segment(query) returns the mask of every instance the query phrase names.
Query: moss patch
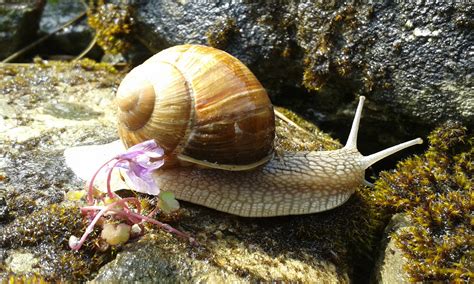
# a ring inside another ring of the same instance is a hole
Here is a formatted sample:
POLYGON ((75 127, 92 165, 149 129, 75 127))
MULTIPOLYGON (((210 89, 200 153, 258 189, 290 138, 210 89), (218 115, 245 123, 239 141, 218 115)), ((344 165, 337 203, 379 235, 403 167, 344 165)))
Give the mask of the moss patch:
POLYGON ((130 48, 129 35, 132 29, 133 19, 130 14, 130 6, 125 4, 118 5, 118 4, 107 3, 103 0, 98 0, 97 2, 91 1, 89 5, 88 16, 88 22, 90 26, 96 30, 96 34, 97 44, 107 53, 114 54, 123 53, 130 48))
MULTIPOLYGON (((94 243, 90 243, 79 252, 74 252, 69 249, 68 242, 70 234, 75 234, 79 235, 85 228, 85 224, 78 208, 74 206, 66 206, 54 204, 34 212, 27 216, 20 217, 4 227, 0 233, 0 247, 19 248, 31 248, 31 252, 37 257, 42 264, 38 269, 41 274, 41 278, 46 278, 50 280, 78 280, 85 279, 100 267, 100 264, 110 259, 112 252, 104 253, 98 252, 94 247, 94 243)), ((9 276, 2 274, 2 269, 0 269, 0 278, 9 276)), ((97 237, 97 233, 93 233, 93 237, 97 237)), ((19 275, 17 279, 23 279, 19 275)))
POLYGON ((236 26, 235 20, 231 18, 227 18, 224 20, 218 21, 206 32, 207 42, 210 46, 220 49, 225 49, 231 39, 232 36, 239 32, 236 26))
POLYGON ((425 154, 411 158, 399 163, 395 171, 382 173, 380 178, 376 183, 375 190, 371 194, 376 204, 380 205, 387 213, 402 212, 406 213, 414 224, 393 236, 409 261, 405 267, 413 281, 429 281, 434 280, 455 281, 468 281, 474 277, 472 264, 473 260, 474 242, 472 237, 474 233, 472 219, 474 192, 474 166, 473 162, 474 154, 474 136, 464 127, 457 123, 450 122, 433 131, 429 136, 430 146, 425 154))
POLYGON ((297 38, 299 42, 305 46, 304 51, 305 54, 303 63, 305 68, 303 75, 303 84, 308 90, 319 91, 329 80, 337 78, 347 78, 356 74, 355 70, 363 70, 363 75, 361 79, 362 86, 366 91, 370 91, 374 83, 374 77, 376 72, 357 59, 358 55, 365 51, 359 48, 365 46, 370 46, 370 41, 373 40, 370 36, 362 35, 359 28, 369 21, 373 13, 373 7, 370 5, 351 3, 347 4, 345 3, 329 5, 317 3, 310 3, 303 13, 297 27, 297 38), (367 44, 359 44, 362 42, 367 42, 367 44))

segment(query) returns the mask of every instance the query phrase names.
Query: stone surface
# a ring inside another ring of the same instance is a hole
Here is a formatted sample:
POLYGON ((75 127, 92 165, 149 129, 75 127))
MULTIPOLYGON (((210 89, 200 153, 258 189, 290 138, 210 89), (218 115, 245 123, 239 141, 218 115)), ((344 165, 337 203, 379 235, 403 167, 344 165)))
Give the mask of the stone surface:
POLYGON ((348 282, 348 278, 340 278, 334 265, 322 261, 310 262, 288 256, 281 256, 275 257, 270 254, 261 252, 258 247, 248 247, 236 240, 231 241, 229 236, 221 232, 220 238, 227 238, 228 247, 215 248, 211 246, 204 249, 191 250, 182 244, 167 244, 163 242, 164 235, 150 235, 137 242, 127 245, 125 250, 117 256, 115 260, 103 267, 94 281, 101 282, 134 281, 148 282, 158 278, 163 283, 180 282, 203 282, 212 283, 245 282, 258 279, 262 280, 269 279, 281 281, 298 281, 306 283, 317 280, 331 283, 348 282), (209 266, 208 252, 213 254, 214 264, 209 266))
POLYGON ((353 98, 356 93, 366 95, 370 101, 364 119, 367 138, 364 142, 371 149, 380 145, 388 146, 417 135, 425 135, 436 125, 448 119, 460 120, 466 125, 474 125, 473 60, 473 6, 465 2, 452 3, 446 2, 423 4, 404 1, 370 4, 356 4, 352 2, 291 1, 287 3, 274 3, 258 4, 251 2, 234 4, 217 2, 211 4, 197 1, 159 1, 147 2, 137 1, 134 7, 136 24, 135 35, 154 52, 171 45, 187 43, 207 44, 226 50, 247 64, 273 96, 294 98, 299 94, 308 102, 292 107, 328 129, 340 131, 336 137, 343 137, 347 131, 344 125, 350 124, 353 98), (318 91, 315 96, 304 95, 308 89, 318 91))
POLYGON ((0 60, 5 58, 22 48, 28 43, 31 43, 37 35, 37 31, 40 18, 45 1, 43 0, 36 0, 34 1, 12 1, 0 2, 0 60))
MULTIPOLYGON (((88 47, 94 36, 94 32, 92 28, 88 26, 86 17, 83 17, 82 19, 54 34, 43 44, 43 48, 41 52, 42 56, 61 55, 66 55, 77 56, 88 47)), ((74 1, 47 1, 41 19, 39 27, 39 32, 43 35, 51 33, 59 27, 86 11, 86 7, 83 1, 76 0, 74 1)), ((87 54, 89 58, 99 59, 102 52, 97 45, 92 51, 87 54)))
MULTIPOLYGON (((63 201, 66 191, 81 189, 84 185, 64 164, 63 152, 65 148, 74 145, 109 141, 116 135, 113 122, 114 108, 112 102, 114 89, 121 77, 116 73, 111 73, 110 68, 95 64, 89 61, 81 61, 70 65, 37 61, 37 64, 25 65, 8 64, 0 67, 0 104, 1 108, 0 131, 0 196, 6 200, 6 208, 2 203, 0 210, 9 213, 0 219, 0 247, 8 255, 18 249, 35 256, 39 260, 33 271, 23 271, 37 273, 48 279, 84 279, 84 273, 91 271, 88 264, 92 255, 82 258, 81 254, 73 254, 67 248, 67 241, 72 233, 60 218, 78 216, 78 206, 64 213, 64 209, 55 206, 63 201)), ((4 281, 11 271, 5 267, 3 259, 0 270, 0 282, 4 281)), ((69 220, 65 223, 75 224, 74 220, 69 220)))
MULTIPOLYGON (((134 281, 153 281, 159 279, 183 282, 234 280, 239 281, 321 281, 330 283, 350 281, 361 263, 367 263, 370 221, 363 203, 357 193, 345 204, 331 211, 308 215, 258 219, 237 217, 183 202, 179 213, 159 219, 194 236, 201 245, 197 247, 149 225, 143 238, 131 240, 127 245, 103 252, 99 251, 97 239, 91 236, 85 247, 78 252, 71 252, 68 247, 69 235, 79 235, 84 229, 75 231, 80 223, 79 212, 80 203, 64 202, 65 192, 83 189, 83 184, 66 168, 62 154, 65 148, 77 145, 102 144, 117 139, 114 114, 113 95, 123 74, 111 72, 107 67, 86 61, 64 64, 39 61, 33 65, 5 65, 0 68, 0 82, 2 113, 0 124, 1 189, 5 194, 9 214, 6 222, 0 223, 0 249, 7 255, 18 248, 40 260, 34 269, 41 277, 51 280, 89 280, 95 278, 104 281, 123 279, 134 281), (115 260, 108 262, 116 255, 115 260)), ((309 129, 303 132, 278 120, 278 147, 298 149, 334 149, 339 145, 306 121, 301 124, 309 129)), ((8 276, 3 259, 0 268, 0 280, 8 276)))
POLYGON ((404 271, 403 266, 408 265, 407 260, 403 255, 403 252, 398 248, 394 239, 389 236, 395 234, 411 224, 404 214, 397 214, 392 217, 390 222, 385 229, 384 236, 382 240, 380 254, 376 263, 374 271, 375 282, 378 283, 388 284, 393 283, 412 283, 409 278, 408 274, 404 271))
POLYGON ((34 271, 34 266, 38 264, 38 259, 31 253, 27 253, 19 251, 15 251, 10 254, 10 255, 5 261, 6 267, 7 265, 6 269, 14 273, 19 274, 30 273, 34 271))
POLYGON ((288 13, 286 5, 273 4, 259 5, 254 3, 242 4, 218 3, 200 3, 192 1, 155 1, 151 2, 137 2, 134 16, 136 23, 135 35, 152 50, 157 51, 169 46, 186 43, 208 44, 227 51, 241 60, 251 68, 253 72, 269 86, 273 80, 276 88, 287 83, 292 84, 300 80, 302 69, 294 58, 283 56, 285 50, 290 48, 293 40, 292 35, 293 31, 290 25, 292 13, 288 13))

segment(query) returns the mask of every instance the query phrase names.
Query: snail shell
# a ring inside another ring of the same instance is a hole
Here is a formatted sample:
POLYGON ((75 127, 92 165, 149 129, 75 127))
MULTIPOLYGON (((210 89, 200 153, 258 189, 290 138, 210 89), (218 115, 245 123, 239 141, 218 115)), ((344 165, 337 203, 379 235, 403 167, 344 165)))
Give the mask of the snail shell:
POLYGON ((363 184, 365 170, 374 163, 400 150, 423 142, 420 138, 405 142, 368 156, 363 156, 357 149, 357 136, 364 100, 361 95, 348 140, 344 148, 332 151, 302 152, 286 152, 272 158, 273 137, 275 133, 273 108, 264 89, 252 73, 239 61, 227 53, 213 48, 196 45, 181 45, 164 50, 131 71, 122 82, 117 93, 117 101, 119 108, 119 135, 127 147, 152 138, 165 149, 167 167, 155 172, 154 177, 161 190, 173 191, 177 198, 240 216, 253 217, 305 214, 328 210, 344 203, 359 185, 363 184), (206 167, 179 167, 186 162, 206 167))
POLYGON ((265 90, 249 69, 237 59, 223 51, 201 45, 180 45, 162 51, 132 70, 124 79, 118 88, 116 100, 119 108, 119 135, 127 148, 145 140, 153 139, 164 148, 167 158, 166 165, 171 166, 184 161, 215 168, 234 170, 243 170, 253 168, 266 162, 271 157, 275 128, 273 108, 265 90))

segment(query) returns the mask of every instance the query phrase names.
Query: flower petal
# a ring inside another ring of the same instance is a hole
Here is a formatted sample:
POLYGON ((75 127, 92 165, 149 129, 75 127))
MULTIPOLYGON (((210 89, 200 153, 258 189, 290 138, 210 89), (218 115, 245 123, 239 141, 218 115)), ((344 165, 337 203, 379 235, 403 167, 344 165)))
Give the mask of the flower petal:
POLYGON ((155 141, 156 140, 151 139, 150 140, 144 141, 133 146, 128 149, 127 152, 142 151, 151 151, 156 148, 158 147, 158 146, 155 141))
POLYGON ((136 175, 134 171, 128 170, 126 173, 132 182, 134 186, 133 190, 134 190, 138 192, 144 193, 152 195, 158 195, 160 191, 158 186, 153 179, 150 174, 148 174, 136 175))
POLYGON ((136 159, 137 157, 141 157, 141 159, 157 159, 161 158, 164 154, 164 149, 157 145, 154 140, 149 140, 142 142, 131 147, 124 153, 117 155, 116 159, 122 159, 127 160, 136 159))

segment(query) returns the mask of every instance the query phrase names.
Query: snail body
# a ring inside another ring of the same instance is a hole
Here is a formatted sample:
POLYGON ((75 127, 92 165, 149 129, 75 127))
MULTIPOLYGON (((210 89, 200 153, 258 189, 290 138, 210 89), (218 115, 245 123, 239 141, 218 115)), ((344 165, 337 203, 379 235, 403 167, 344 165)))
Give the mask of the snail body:
POLYGON ((236 215, 248 217, 264 217, 315 213, 331 209, 344 203, 359 185, 364 184, 364 171, 372 164, 402 149, 423 142, 420 138, 409 141, 368 156, 360 155, 356 145, 358 128, 365 97, 361 96, 348 140, 343 149, 331 151, 291 152, 274 154, 272 150, 275 131, 273 108, 264 89, 247 67, 231 55, 213 48, 196 45, 183 45, 167 49, 152 57, 127 75, 117 91, 117 103, 119 107, 119 134, 126 148, 152 138, 165 149, 165 167, 156 171, 153 176, 161 190, 172 191, 176 198, 236 215))

